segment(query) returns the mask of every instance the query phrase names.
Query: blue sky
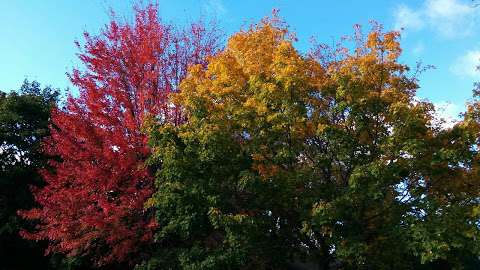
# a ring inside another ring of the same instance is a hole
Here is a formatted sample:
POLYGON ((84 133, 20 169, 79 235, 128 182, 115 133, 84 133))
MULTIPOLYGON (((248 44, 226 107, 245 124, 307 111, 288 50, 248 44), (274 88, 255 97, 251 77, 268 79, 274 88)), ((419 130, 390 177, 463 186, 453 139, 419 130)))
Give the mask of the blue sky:
MULTIPOLYGON (((465 102, 470 98, 474 81, 480 81, 480 73, 476 72, 475 65, 480 62, 480 27, 476 27, 480 16, 480 7, 474 7, 469 0, 307 0, 159 0, 161 16, 166 20, 181 24, 199 17, 215 17, 227 35, 239 30, 241 26, 270 14, 273 8, 279 9, 281 15, 297 34, 299 41, 296 45, 299 50, 307 51, 311 36, 320 41, 330 42, 352 32, 352 26, 356 23, 367 25, 370 20, 375 20, 383 24, 386 29, 403 29, 402 46, 404 50, 402 62, 414 66, 417 61, 433 65, 437 68, 429 70, 420 77, 421 88, 417 95, 421 98, 427 98, 442 107, 444 116, 454 116, 463 110, 465 102)), ((112 0, 0 0, 0 6, 2 25, 0 29, 0 89, 7 90, 17 89, 25 78, 64 89, 70 86, 65 73, 78 64, 74 39, 81 39, 81 35, 84 30, 95 33, 109 20, 108 11, 111 6, 120 15, 131 18, 131 7, 133 0, 116 1, 112 0)))

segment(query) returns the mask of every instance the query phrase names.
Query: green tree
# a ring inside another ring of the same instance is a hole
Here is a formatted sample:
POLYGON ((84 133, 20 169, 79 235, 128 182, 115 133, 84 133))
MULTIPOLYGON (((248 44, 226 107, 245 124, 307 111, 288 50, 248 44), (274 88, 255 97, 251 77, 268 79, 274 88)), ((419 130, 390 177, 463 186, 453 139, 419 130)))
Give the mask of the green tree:
POLYGON ((157 220, 160 229, 156 236, 158 247, 158 256, 148 264, 147 269, 236 269, 244 267, 252 269, 281 268, 288 262, 291 248, 299 245, 300 226, 294 193, 298 186, 293 168, 295 159, 293 151, 298 151, 300 145, 293 140, 294 145, 285 145, 286 122, 290 122, 307 109, 301 99, 306 97, 304 92, 291 92, 289 86, 296 81, 300 82, 299 89, 305 90, 308 86, 300 69, 305 68, 306 64, 293 48, 287 32, 265 22, 266 24, 237 34, 230 39, 224 52, 211 59, 207 71, 200 66, 192 67, 189 77, 181 83, 181 93, 175 99, 185 108, 188 122, 178 127, 166 124, 149 128, 153 153, 149 163, 153 166, 159 166, 156 183, 157 191, 148 204, 156 209, 157 220), (285 165, 290 173, 279 175, 280 168, 276 164, 285 165), (273 79, 271 67, 279 71, 278 77, 273 79), (290 65, 284 66, 284 61, 293 61, 290 65), (267 155, 275 164, 268 164, 267 155))
POLYGON ((48 135, 48 127, 50 116, 50 110, 57 104, 58 91, 49 87, 41 88, 38 82, 25 81, 18 92, 13 91, 8 93, 0 92, 0 250, 1 258, 0 269, 47 269, 48 259, 43 256, 46 245, 25 240, 19 236, 19 231, 34 225, 20 218, 17 214, 17 210, 30 208, 35 205, 30 190, 30 186, 42 186, 42 181, 37 171, 45 166, 48 158, 41 153, 41 140, 48 135))

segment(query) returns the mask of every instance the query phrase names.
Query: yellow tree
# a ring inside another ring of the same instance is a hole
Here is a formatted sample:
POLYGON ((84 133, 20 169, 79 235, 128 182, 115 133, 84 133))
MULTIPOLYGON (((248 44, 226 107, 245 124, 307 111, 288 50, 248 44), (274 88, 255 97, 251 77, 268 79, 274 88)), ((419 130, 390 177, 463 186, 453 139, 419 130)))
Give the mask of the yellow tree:
POLYGON ((476 148, 471 147, 475 140, 474 125, 466 122, 445 131, 433 117, 434 109, 431 103, 416 101, 417 80, 408 74, 409 68, 398 61, 401 51, 398 32, 385 32, 376 24, 365 37, 357 26, 351 50, 342 45, 332 49, 321 46, 305 56, 293 47, 295 37, 278 17, 274 16, 233 35, 223 51, 210 59, 207 68, 193 66, 181 84, 181 92, 173 97, 173 102, 183 109, 188 120, 184 125, 176 126, 152 120, 147 124, 153 153, 149 164, 157 168, 156 192, 146 206, 155 209, 160 230, 156 234, 157 256, 143 265, 148 269, 175 267, 182 269, 280 269, 304 259, 323 269, 338 267, 357 269, 407 269, 426 263, 443 260, 455 266, 455 253, 478 254, 475 198, 478 194, 476 167, 476 148))

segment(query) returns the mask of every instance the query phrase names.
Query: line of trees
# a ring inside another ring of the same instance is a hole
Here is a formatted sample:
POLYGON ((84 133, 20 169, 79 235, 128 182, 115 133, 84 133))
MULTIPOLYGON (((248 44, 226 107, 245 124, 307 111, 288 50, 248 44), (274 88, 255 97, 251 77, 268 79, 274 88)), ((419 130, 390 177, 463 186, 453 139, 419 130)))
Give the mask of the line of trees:
POLYGON ((277 13, 231 36, 224 46, 217 26, 200 21, 182 28, 160 21, 156 5, 135 8, 134 22, 125 22, 114 18, 99 35, 84 34, 84 41, 78 44, 82 65, 73 69, 69 76, 79 95, 71 95, 60 105, 57 90, 26 81, 19 91, 0 95, 0 257, 0 269, 391 269, 477 269, 480 264, 480 149, 480 102, 477 90, 462 117, 453 127, 445 127, 429 101, 416 99, 417 73, 398 61, 401 51, 398 33, 385 31, 375 24, 366 35, 358 25, 350 39, 333 47, 317 44, 307 53, 300 53, 293 45, 296 39, 277 13))

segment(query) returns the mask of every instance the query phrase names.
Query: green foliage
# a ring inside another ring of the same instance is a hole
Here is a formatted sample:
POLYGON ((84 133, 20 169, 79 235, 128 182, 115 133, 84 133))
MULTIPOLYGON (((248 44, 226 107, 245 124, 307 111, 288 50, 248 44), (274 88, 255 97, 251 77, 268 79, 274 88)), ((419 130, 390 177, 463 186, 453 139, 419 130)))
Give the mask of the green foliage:
MULTIPOLYGON (((253 184, 256 176, 249 174, 251 159, 229 135, 229 130, 207 129, 196 134, 186 127, 164 126, 161 132, 152 133, 152 141, 161 151, 154 153, 150 160, 152 165, 162 161, 162 169, 158 174, 157 191, 148 204, 156 207, 159 230, 156 236, 156 242, 159 246, 159 253, 154 262, 161 268, 200 269, 222 269, 237 268, 243 265, 260 266, 253 254, 260 258, 266 255, 263 250, 268 250, 276 244, 270 236, 262 235, 266 228, 271 226, 274 218, 269 217, 264 205, 260 205, 252 198, 253 194, 264 196, 263 192, 269 192, 259 183, 253 184), (253 218, 246 211, 247 207, 249 211, 264 212, 260 217, 253 218)), ((280 263, 283 259, 277 256, 275 263, 280 263)), ((278 246, 277 253, 283 248, 278 246)), ((257 198, 263 201, 267 199, 257 198)))
POLYGON ((35 205, 30 191, 30 185, 37 186, 43 184, 36 170, 46 165, 46 157, 42 154, 40 145, 42 138, 48 135, 48 126, 50 115, 50 111, 57 103, 58 91, 48 87, 41 89, 39 83, 25 81, 19 91, 7 93, 0 92, 0 253, 2 257, 0 269, 30 269, 47 268, 48 259, 43 256, 45 246, 44 243, 35 243, 22 239, 18 234, 20 229, 29 227, 33 225, 17 216, 17 211, 21 209, 27 209, 35 205))

